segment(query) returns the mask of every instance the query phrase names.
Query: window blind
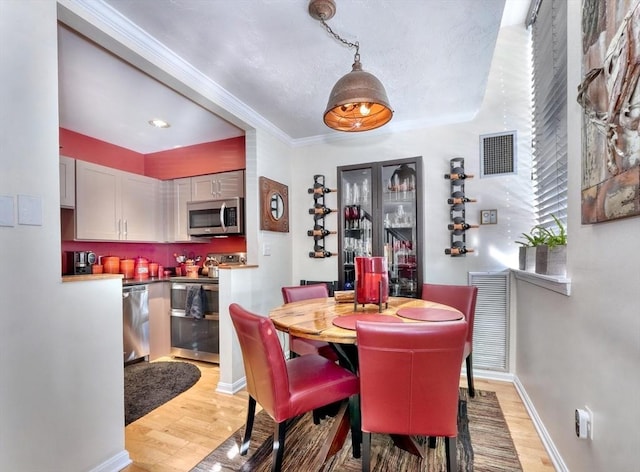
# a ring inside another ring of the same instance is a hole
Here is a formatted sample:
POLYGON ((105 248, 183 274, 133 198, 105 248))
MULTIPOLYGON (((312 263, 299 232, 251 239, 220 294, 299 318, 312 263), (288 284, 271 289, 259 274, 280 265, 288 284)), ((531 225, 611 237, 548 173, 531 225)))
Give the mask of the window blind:
POLYGON ((534 182, 536 219, 541 226, 554 226, 553 213, 566 227, 567 217, 567 34, 567 0, 532 0, 532 9, 538 8, 529 15, 532 23, 532 38, 533 78, 532 82, 533 102, 533 178, 534 182))

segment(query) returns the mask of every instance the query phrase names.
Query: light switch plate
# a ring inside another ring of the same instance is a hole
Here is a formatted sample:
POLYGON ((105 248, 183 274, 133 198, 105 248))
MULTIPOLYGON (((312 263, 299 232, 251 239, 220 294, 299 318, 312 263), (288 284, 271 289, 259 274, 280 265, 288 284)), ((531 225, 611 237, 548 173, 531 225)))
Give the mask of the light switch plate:
POLYGON ((11 227, 15 226, 15 220, 14 197, 12 196, 0 196, 0 226, 11 227))
POLYGON ((23 225, 29 225, 42 226, 42 198, 38 196, 18 195, 18 224, 23 225))
POLYGON ((489 209, 487 210, 481 210, 481 213, 480 224, 484 225, 489 224, 497 224, 497 210, 495 209, 489 209))

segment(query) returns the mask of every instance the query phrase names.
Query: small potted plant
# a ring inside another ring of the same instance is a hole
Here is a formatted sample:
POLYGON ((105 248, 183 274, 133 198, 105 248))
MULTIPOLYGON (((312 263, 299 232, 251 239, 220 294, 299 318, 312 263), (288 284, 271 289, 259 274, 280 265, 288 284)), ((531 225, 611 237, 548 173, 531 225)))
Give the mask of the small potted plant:
POLYGON ((545 242, 539 246, 536 252, 536 268, 534 272, 545 275, 566 275, 566 266, 567 236, 565 227, 562 223, 555 215, 551 215, 555 222, 557 228, 541 228, 545 235, 545 242))
POLYGON ((545 244, 548 234, 541 226, 534 226, 529 233, 522 233, 521 236, 525 239, 522 241, 516 241, 516 243, 521 245, 519 252, 519 269, 531 272, 536 272, 536 260, 537 248, 545 244))

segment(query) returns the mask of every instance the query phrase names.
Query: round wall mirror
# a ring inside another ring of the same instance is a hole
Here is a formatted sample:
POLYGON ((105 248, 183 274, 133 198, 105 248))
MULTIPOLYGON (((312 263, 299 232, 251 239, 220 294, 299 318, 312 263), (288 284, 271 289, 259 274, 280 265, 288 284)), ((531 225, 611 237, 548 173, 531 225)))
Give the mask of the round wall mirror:
POLYGON ((269 179, 265 177, 259 177, 260 191, 260 229, 270 231, 289 232, 288 190, 288 186, 269 179))
POLYGON ((282 197, 279 193, 275 192, 271 194, 270 203, 270 209, 272 217, 276 220, 280 220, 284 213, 284 202, 282 197))

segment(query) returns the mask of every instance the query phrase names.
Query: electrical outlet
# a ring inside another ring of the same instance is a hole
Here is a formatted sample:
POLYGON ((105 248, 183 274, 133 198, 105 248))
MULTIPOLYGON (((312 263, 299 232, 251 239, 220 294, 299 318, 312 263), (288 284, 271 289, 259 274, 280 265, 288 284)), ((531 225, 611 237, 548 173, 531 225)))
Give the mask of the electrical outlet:
POLYGON ((584 409, 575 409, 575 428, 576 436, 581 439, 593 439, 593 416, 590 409, 586 405, 584 409))

